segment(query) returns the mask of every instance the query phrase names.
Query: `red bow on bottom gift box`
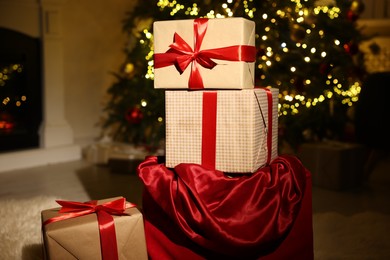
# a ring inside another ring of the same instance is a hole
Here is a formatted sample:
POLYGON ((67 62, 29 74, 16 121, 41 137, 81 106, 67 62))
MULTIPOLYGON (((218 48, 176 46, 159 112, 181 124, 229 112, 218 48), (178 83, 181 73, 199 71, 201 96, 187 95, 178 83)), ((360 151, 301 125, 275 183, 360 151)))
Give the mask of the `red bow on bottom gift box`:
POLYGON ((43 234, 45 249, 44 254, 45 258, 52 259, 100 259, 107 260, 130 259, 147 259, 143 222, 142 214, 138 210, 134 204, 128 202, 122 197, 96 201, 80 202, 57 200, 57 203, 63 206, 59 209, 50 209, 42 211, 43 234))
POLYGON ((313 243, 311 189, 311 176, 309 172, 296 157, 289 156, 279 156, 268 166, 262 168, 250 175, 228 176, 222 172, 213 170, 208 170, 196 164, 180 164, 173 169, 166 168, 164 164, 159 162, 157 157, 149 157, 137 167, 139 175, 145 186, 143 201, 143 210, 145 225, 145 232, 148 254, 150 259, 302 259, 313 259, 313 243))

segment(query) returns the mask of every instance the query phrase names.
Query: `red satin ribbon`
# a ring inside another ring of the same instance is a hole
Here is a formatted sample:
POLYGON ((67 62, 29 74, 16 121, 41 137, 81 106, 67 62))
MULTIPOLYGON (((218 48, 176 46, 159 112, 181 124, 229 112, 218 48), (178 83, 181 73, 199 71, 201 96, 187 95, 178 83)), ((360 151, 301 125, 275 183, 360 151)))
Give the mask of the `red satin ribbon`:
POLYGON ((267 140, 267 165, 270 164, 271 160, 272 144, 272 131, 273 131, 272 127, 272 123, 273 115, 272 116, 273 111, 273 107, 272 92, 267 88, 262 88, 266 91, 268 104, 268 113, 267 140))
POLYGON ((174 33, 174 40, 167 52, 154 54, 154 65, 155 69, 164 67, 174 65, 181 75, 191 63, 191 71, 188 84, 190 89, 200 89, 204 88, 203 81, 200 73, 198 64, 207 69, 213 69, 217 64, 212 59, 226 60, 231 61, 237 61, 254 62, 256 59, 256 49, 254 46, 246 45, 237 45, 206 50, 201 50, 201 45, 207 30, 208 22, 208 18, 199 18, 194 20, 194 50, 176 33, 174 33))
MULTIPOLYGON (((208 168, 215 169, 216 155, 216 134, 217 128, 216 124, 217 120, 217 92, 204 92, 202 102, 202 140, 201 161, 202 166, 208 168)), ((266 164, 269 165, 271 161, 272 147, 272 135, 273 105, 272 92, 267 88, 261 88, 266 92, 267 96, 268 113, 267 128, 267 159, 266 164)))
POLYGON ((107 202, 97 206, 97 200, 88 201, 83 203, 79 202, 58 200, 55 201, 63 207, 58 212, 67 214, 57 216, 44 221, 43 226, 51 223, 94 213, 96 213, 98 221, 100 237, 101 247, 102 259, 107 260, 117 260, 118 256, 116 236, 114 221, 112 215, 127 215, 123 212, 128 208, 135 207, 135 204, 127 202, 125 198, 119 198, 119 199, 107 202))
POLYGON ((215 169, 216 155, 216 133, 217 129, 216 125, 217 113, 217 92, 203 92, 202 119, 202 166, 208 168, 215 169))

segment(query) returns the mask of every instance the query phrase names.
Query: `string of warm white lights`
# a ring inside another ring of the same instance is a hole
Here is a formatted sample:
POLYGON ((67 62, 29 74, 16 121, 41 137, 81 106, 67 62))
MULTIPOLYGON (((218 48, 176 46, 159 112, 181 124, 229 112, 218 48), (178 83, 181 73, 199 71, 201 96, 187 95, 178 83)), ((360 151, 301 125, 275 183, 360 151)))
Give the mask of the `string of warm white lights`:
POLYGON ((154 51, 153 21, 182 19, 243 17, 256 22, 256 64, 254 76, 256 86, 265 87, 274 87, 279 89, 279 126, 280 138, 296 146, 305 139, 319 140, 343 135, 343 126, 350 118, 350 109, 358 100, 361 87, 360 82, 365 74, 364 55, 358 48, 363 39, 356 22, 362 11, 362 0, 223 0, 154 0, 152 6, 150 1, 141 1, 129 15, 124 24, 124 30, 129 33, 126 49, 126 62, 122 64, 120 73, 114 75, 119 79, 107 91, 112 98, 106 104, 102 122, 103 130, 116 140, 137 143, 156 143, 165 138, 164 129, 164 92, 154 90, 154 51))
MULTIPOLYGON (((6 87, 8 80, 9 82, 12 78, 17 77, 17 74, 19 74, 23 72, 23 66, 20 64, 10 64, 1 68, 0 69, 0 90, 6 87)), ((21 106, 23 101, 24 103, 27 99, 26 95, 21 95, 23 96, 17 97, 6 96, 2 98, 2 105, 5 106, 10 104, 10 102, 14 102, 15 106, 19 107, 20 106, 21 106)))
MULTIPOLYGON (((284 62, 278 51, 272 48, 281 48, 283 53, 287 54, 298 49, 305 54, 301 59, 308 64, 314 61, 325 58, 328 54, 326 49, 330 46, 323 46, 324 50, 317 44, 313 46, 309 46, 309 40, 302 43, 298 41, 289 46, 287 42, 281 42, 279 46, 266 45, 270 42, 275 40, 271 32, 273 27, 277 26, 278 19, 287 19, 291 23, 293 28, 304 35, 299 36, 303 39, 311 37, 313 33, 318 30, 318 35, 312 36, 321 39, 328 37, 323 29, 316 29, 316 23, 310 21, 315 20, 315 16, 324 14, 331 19, 339 19, 341 10, 338 6, 315 5, 311 10, 303 4, 309 0, 290 0, 295 4, 294 8, 286 8, 285 10, 277 9, 274 14, 268 12, 260 14, 254 7, 251 7, 253 0, 248 0, 242 1, 245 13, 250 19, 257 15, 261 15, 265 29, 258 31, 257 38, 262 41, 262 45, 266 46, 264 54, 260 56, 257 65, 259 69, 268 71, 275 64, 284 62)), ((280 98, 279 111, 280 115, 295 114, 299 113, 299 108, 303 106, 309 108, 328 99, 332 99, 336 95, 342 97, 341 103, 350 106, 357 101, 361 88, 359 81, 351 82, 346 82, 329 72, 324 83, 325 86, 322 92, 314 96, 307 97, 303 94, 294 91, 282 90, 280 94, 280 98), (342 84, 349 84, 348 88, 342 84)), ((186 15, 197 17, 199 14, 199 9, 197 3, 192 3, 188 6, 175 0, 158 0, 157 5, 161 10, 170 9, 170 16, 175 16, 179 12, 185 12, 186 15)), ((149 46, 150 50, 145 58, 148 65, 145 79, 154 80, 153 55, 153 34, 147 29, 145 29, 139 43, 149 46)), ((236 8, 241 1, 228 0, 221 4, 221 11, 211 10, 204 17, 211 18, 219 18, 232 17, 236 8)), ((309 88, 313 82, 310 78, 310 74, 302 81, 305 88, 309 88)), ((292 65, 289 68, 292 73, 298 73, 299 67, 292 65)), ((339 47, 341 43, 339 39, 334 39, 334 43, 335 47, 339 47)), ((280 88, 284 82, 277 80, 273 83, 280 88)), ((262 74, 260 78, 266 80, 266 74, 262 74)), ((295 84, 293 77, 288 84, 295 84)), ((333 64, 328 64, 329 67, 333 67, 333 64)), ((343 47, 348 49, 348 44, 343 47)))

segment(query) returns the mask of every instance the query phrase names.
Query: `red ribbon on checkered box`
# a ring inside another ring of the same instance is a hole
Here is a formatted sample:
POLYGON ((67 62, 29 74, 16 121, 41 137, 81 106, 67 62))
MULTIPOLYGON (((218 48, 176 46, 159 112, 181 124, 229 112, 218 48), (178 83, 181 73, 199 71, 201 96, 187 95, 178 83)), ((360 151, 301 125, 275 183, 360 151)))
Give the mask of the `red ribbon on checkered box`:
MULTIPOLYGON (((202 152, 202 166, 210 168, 215 170, 216 155, 216 151, 217 117, 217 92, 204 92, 202 98, 202 152)), ((272 150, 272 131, 275 131, 272 129, 273 109, 273 103, 272 92, 267 88, 260 88, 266 92, 267 96, 267 101, 268 119, 266 123, 264 117, 264 116, 259 103, 258 105, 263 121, 266 130, 267 136, 266 140, 267 148, 267 155, 266 166, 271 162, 272 150)), ((257 99, 256 93, 255 95, 256 99, 257 99)))

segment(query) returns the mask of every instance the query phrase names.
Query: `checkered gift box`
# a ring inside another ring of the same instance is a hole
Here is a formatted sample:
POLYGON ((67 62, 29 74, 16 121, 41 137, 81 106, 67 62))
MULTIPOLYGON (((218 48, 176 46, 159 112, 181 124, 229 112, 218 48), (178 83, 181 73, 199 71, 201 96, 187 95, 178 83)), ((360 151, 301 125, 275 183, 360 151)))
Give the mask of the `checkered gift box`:
POLYGON ((234 90, 202 91, 166 90, 166 167, 174 167, 181 163, 194 163, 222 171, 233 173, 244 173, 253 172, 277 156, 278 100, 278 89, 273 89, 254 88, 256 89, 234 90), (214 109, 216 114, 213 119, 214 109))

